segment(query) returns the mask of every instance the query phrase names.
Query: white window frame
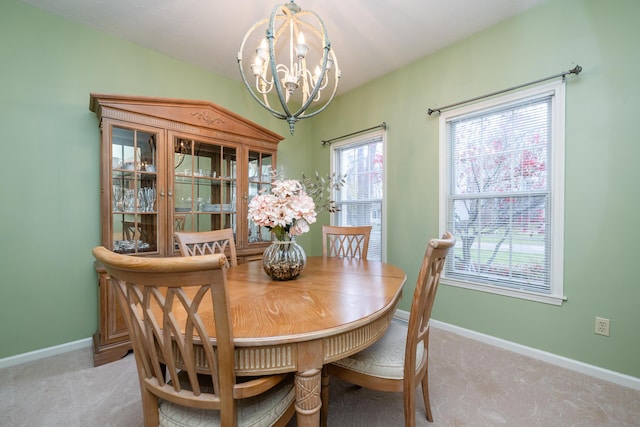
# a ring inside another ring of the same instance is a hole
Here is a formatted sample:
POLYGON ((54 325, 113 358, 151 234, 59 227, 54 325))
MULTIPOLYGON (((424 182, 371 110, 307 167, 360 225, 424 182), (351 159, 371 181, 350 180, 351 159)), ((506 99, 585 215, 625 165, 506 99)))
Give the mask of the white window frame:
POLYGON ((550 261, 550 294, 546 294, 509 288, 447 277, 444 271, 441 280, 441 284, 556 305, 560 305, 566 300, 563 289, 564 219, 564 175, 565 153, 565 81, 557 81, 484 101, 444 112, 439 117, 439 191, 439 225, 441 234, 447 229, 449 186, 449 167, 448 121, 462 116, 474 114, 502 105, 522 101, 528 98, 536 98, 551 94, 551 128, 552 140, 550 149, 551 165, 549 169, 551 182, 550 231, 551 248, 550 261))
MULTIPOLYGON (((381 254, 382 262, 386 262, 386 250, 387 226, 386 222, 387 214, 386 204, 387 184, 387 149, 386 132, 383 128, 369 132, 360 134, 356 136, 339 141, 331 144, 330 149, 330 173, 336 173, 336 150, 344 148, 353 145, 357 145, 370 140, 379 138, 381 139, 383 154, 383 194, 381 202, 382 217, 381 220, 381 254)), ((334 219, 334 214, 330 214, 330 224, 335 226, 334 219)), ((335 189, 332 195, 333 200, 337 200, 335 189)))

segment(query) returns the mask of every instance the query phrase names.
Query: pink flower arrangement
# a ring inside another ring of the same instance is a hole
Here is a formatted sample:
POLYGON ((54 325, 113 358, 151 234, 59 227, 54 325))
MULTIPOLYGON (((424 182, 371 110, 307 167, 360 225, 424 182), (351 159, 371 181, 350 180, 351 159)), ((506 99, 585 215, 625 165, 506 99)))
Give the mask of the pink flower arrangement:
POLYGON ((314 200, 306 193, 303 185, 298 180, 274 180, 272 184, 270 193, 259 194, 250 201, 248 208, 248 216, 255 223, 268 229, 274 233, 279 240, 283 240, 285 235, 294 236, 309 232, 309 225, 316 222, 316 213, 314 200))

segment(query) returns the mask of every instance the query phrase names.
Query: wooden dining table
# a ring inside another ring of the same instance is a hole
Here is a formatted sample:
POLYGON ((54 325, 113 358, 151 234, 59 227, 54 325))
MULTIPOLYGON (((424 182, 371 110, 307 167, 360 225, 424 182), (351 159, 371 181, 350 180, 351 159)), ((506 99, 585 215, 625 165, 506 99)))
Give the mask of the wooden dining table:
POLYGON ((227 276, 236 358, 236 369, 239 376, 263 375, 295 371, 296 404, 297 426, 320 426, 322 369, 324 365, 349 356, 371 345, 383 335, 392 320, 396 306, 401 297, 406 275, 400 268, 381 262, 331 257, 309 257, 304 270, 297 279, 288 281, 273 281, 264 272, 260 262, 252 262, 228 268, 227 276))

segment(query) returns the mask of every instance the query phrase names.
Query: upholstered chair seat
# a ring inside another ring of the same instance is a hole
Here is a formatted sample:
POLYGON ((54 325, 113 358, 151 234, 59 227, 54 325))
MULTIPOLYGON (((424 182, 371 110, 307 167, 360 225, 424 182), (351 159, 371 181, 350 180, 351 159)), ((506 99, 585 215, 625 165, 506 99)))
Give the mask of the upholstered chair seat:
MULTIPOLYGON (((237 427, 255 427, 272 426, 283 417, 295 400, 295 391, 293 381, 291 377, 264 393, 256 396, 238 400, 237 406, 237 427)), ((196 409, 183 406, 164 400, 160 400, 159 407, 159 427, 177 427, 220 426, 220 410, 196 409)), ((200 383, 204 393, 211 393, 214 389, 201 379, 200 383)), ((188 381, 181 381, 188 388, 188 381)))
MULTIPOLYGON (((370 347, 350 357, 334 362, 334 365, 364 374, 381 378, 403 380, 404 374, 405 353, 407 334, 407 327, 406 325, 394 320, 383 337, 370 347)), ((425 350, 423 345, 419 343, 416 348, 417 354, 416 361, 422 361, 425 350)))

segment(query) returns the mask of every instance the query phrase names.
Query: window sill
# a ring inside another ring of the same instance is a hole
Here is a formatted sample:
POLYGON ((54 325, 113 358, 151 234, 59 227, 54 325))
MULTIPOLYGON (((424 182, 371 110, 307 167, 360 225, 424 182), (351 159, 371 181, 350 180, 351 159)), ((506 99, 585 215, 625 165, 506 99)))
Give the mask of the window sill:
POLYGON ((561 306, 563 302, 567 300, 567 297, 560 295, 549 295, 517 290, 501 288, 496 286, 475 284, 475 283, 461 281, 442 277, 439 284, 479 291, 489 293, 516 298, 554 305, 561 306))

